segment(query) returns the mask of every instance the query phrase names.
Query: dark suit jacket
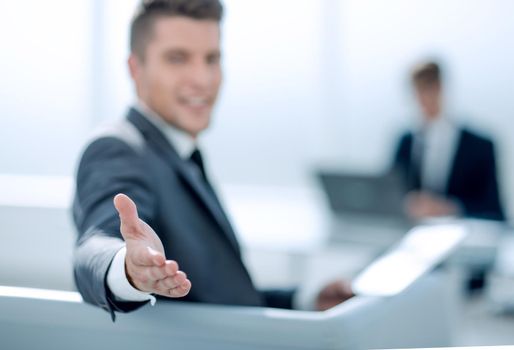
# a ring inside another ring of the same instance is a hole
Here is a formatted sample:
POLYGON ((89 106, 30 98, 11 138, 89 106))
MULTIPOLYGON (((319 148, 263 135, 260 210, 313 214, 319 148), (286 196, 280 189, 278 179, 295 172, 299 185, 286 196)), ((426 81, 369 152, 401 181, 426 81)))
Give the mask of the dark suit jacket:
MULTIPOLYGON (((498 188, 495 154, 493 142, 462 127, 459 134, 459 139, 444 195, 449 198, 457 199, 463 207, 464 216, 503 221, 505 219, 498 188)), ((395 156, 393 168, 403 175, 408 190, 419 190, 419 182, 413 180, 414 176, 413 156, 412 152, 413 134, 408 132, 400 139, 395 156)))
POLYGON ((106 276, 113 257, 124 244, 119 231, 120 222, 112 201, 116 193, 125 193, 135 201, 141 218, 153 228, 162 240, 167 258, 177 261, 192 283, 191 292, 181 300, 221 304, 291 308, 293 291, 276 291, 260 292, 256 290, 246 269, 242 262, 240 248, 232 227, 217 199, 210 194, 199 177, 194 174, 190 162, 180 158, 173 147, 159 130, 135 109, 131 109, 126 119, 96 137, 84 151, 78 169, 73 214, 78 234, 78 238, 74 258, 74 274, 77 287, 85 301, 110 311, 114 319, 114 311, 127 312, 135 309, 145 303, 121 302, 114 299, 106 285, 106 276))

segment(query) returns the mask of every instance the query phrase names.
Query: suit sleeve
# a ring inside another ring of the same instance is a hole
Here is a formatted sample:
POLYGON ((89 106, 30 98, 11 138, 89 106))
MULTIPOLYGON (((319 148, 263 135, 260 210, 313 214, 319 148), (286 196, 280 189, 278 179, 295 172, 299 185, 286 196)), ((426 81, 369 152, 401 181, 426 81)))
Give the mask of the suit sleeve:
POLYGON ((267 307, 287 309, 293 309, 293 299, 295 292, 296 294, 296 289, 281 289, 277 290, 265 290, 261 292, 263 296, 265 304, 267 307))
POLYGON ((145 304, 144 302, 124 302, 116 301, 107 286, 106 278, 109 267, 116 253, 125 245, 119 230, 120 224, 118 215, 113 204, 113 197, 119 193, 124 193, 131 197, 137 205, 140 217, 148 223, 152 222, 155 200, 151 190, 149 181, 145 173, 145 164, 140 152, 117 138, 103 138, 95 141, 87 148, 82 157, 78 169, 76 181, 76 191, 73 208, 73 217, 78 233, 78 237, 74 253, 74 275, 77 288, 86 302, 100 307, 110 312, 113 319, 115 311, 124 312, 132 311, 145 304))

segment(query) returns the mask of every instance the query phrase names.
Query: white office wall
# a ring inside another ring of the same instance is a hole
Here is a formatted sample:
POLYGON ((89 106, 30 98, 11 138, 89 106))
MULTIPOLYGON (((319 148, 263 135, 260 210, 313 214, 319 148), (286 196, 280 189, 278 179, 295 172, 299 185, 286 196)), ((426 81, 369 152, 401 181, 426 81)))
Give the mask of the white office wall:
POLYGON ((320 69, 322 61, 320 41, 323 18, 319 1, 307 0, 272 0, 254 1, 228 0, 227 4, 227 15, 224 27, 224 44, 226 73, 225 84, 214 125, 206 140, 207 147, 212 155, 212 164, 222 180, 233 182, 248 182, 285 184, 300 181, 308 170, 308 160, 313 151, 312 145, 320 129, 316 124, 324 118, 321 109, 321 88, 323 84, 320 69))
POLYGON ((93 124, 97 125, 107 120, 121 118, 126 112, 128 108, 135 100, 132 83, 130 79, 127 63, 129 52, 129 28, 131 19, 139 2, 138 0, 110 0, 106 1, 96 0, 102 2, 97 7, 96 20, 100 29, 96 30, 97 36, 96 48, 98 52, 96 63, 96 69, 101 73, 96 81, 98 108, 96 112, 92 117, 93 124))
MULTIPOLYGON (((514 83, 512 40, 514 25, 510 19, 514 2, 501 0, 261 0, 226 0, 226 19, 223 25, 225 82, 212 129, 205 136, 204 143, 213 172, 221 183, 289 185, 305 183, 313 165, 321 163, 355 169, 379 170, 388 164, 395 138, 414 112, 406 82, 409 64, 426 54, 441 57, 447 65, 451 109, 468 122, 497 136, 503 181, 510 197, 514 197, 514 164, 510 150, 514 142, 510 135, 514 106, 509 94, 514 83)), ((128 24, 138 0, 80 1, 49 0, 44 2, 28 0, 23 2, 0 2, 0 41, 3 45, 0 61, 0 106, 2 126, 0 130, 0 172, 15 173, 71 174, 82 142, 92 127, 107 119, 121 117, 134 97, 126 66, 128 47, 128 24)))
POLYGON ((79 147, 78 140, 87 127, 90 114, 90 74, 91 38, 88 29, 91 22, 91 5, 89 0, 49 0, 45 1, 31 0, 18 1, 0 1, 0 8, 0 169, 0 173, 57 174, 70 173, 79 147))

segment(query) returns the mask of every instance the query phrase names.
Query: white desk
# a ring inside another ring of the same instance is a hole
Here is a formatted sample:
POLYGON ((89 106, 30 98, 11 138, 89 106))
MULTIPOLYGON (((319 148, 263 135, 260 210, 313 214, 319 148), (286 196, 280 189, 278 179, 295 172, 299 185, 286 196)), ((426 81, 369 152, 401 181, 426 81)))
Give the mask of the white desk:
POLYGON ((447 280, 443 274, 432 274, 423 278, 402 294, 389 298, 356 297, 326 312, 309 312, 249 307, 237 307, 160 301, 156 307, 146 306, 136 312, 118 315, 116 323, 112 323, 108 314, 103 310, 81 303, 78 293, 24 290, 0 287, 0 344, 10 349, 106 349, 180 349, 251 350, 264 349, 285 350, 289 349, 344 350, 356 350, 385 347, 447 346, 452 340, 445 308, 447 280))
MULTIPOLYGON (((323 200, 318 191, 305 189, 256 188, 248 187, 225 187, 224 192, 228 209, 232 214, 246 252, 245 258, 258 286, 286 286, 305 282, 315 286, 335 277, 350 277, 354 275, 385 248, 386 244, 369 244, 358 233, 346 232, 335 241, 329 238, 330 223, 323 200)), ((69 178, 0 176, 0 220, 2 224, 0 232, 0 284, 53 289, 73 290, 71 260, 75 234, 68 209, 73 191, 73 181, 69 178)), ((514 342, 514 324, 510 318, 493 316, 483 304, 477 303, 463 304, 460 314, 458 337, 458 345, 506 344, 514 342)), ((470 245, 487 260, 495 248, 495 232, 470 241, 470 245)), ((364 238, 373 243, 374 232, 364 238)), ((391 241, 401 238, 401 233, 397 236, 391 234, 391 241)))

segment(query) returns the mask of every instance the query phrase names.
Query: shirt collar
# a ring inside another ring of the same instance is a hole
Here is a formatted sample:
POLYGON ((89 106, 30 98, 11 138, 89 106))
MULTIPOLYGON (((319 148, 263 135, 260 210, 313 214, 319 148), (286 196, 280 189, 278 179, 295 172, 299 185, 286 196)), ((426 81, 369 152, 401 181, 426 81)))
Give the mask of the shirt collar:
POLYGON ((425 124, 424 128, 427 134, 429 135, 446 134, 451 133, 456 130, 456 127, 452 121, 444 115, 441 115, 434 120, 426 124, 425 124))
POLYGON ((178 129, 167 122, 155 112, 151 109, 142 101, 139 99, 135 106, 136 109, 155 126, 162 132, 168 141, 173 145, 179 156, 183 159, 188 159, 198 146, 197 140, 190 135, 183 131, 178 129))
POLYGON ((414 129, 416 134, 425 138, 435 135, 443 133, 451 133, 457 130, 457 126, 453 120, 443 113, 438 116, 430 121, 420 121, 414 129))

